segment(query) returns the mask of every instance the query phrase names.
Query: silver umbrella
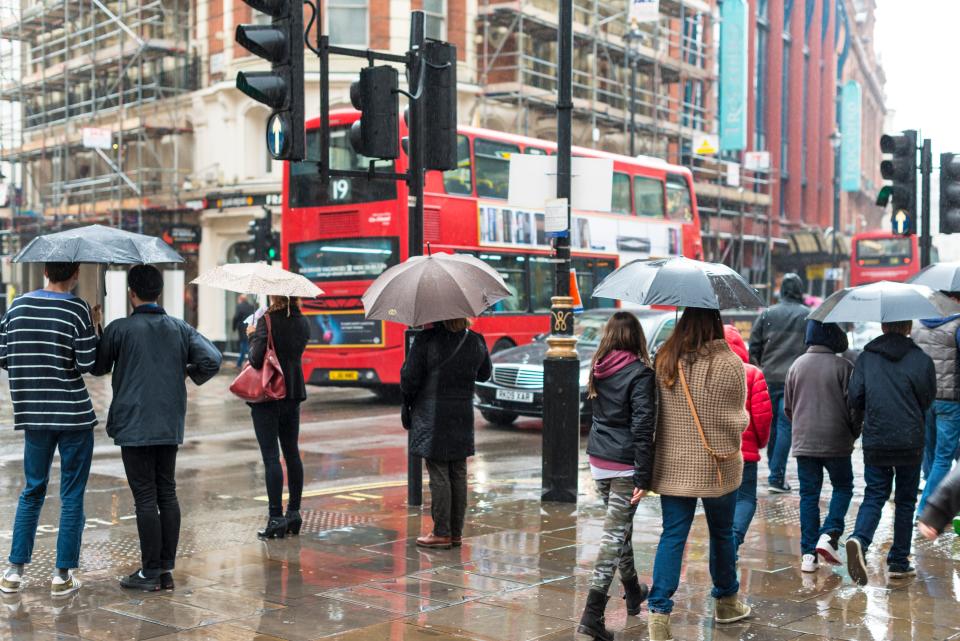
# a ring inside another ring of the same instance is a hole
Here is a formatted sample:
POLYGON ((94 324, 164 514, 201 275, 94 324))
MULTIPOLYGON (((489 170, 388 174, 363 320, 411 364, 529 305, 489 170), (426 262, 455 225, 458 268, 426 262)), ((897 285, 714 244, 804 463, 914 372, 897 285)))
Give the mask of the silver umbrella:
POLYGON ((943 262, 928 266, 908 280, 909 283, 923 285, 939 291, 956 292, 960 292, 960 262, 943 262))
POLYGON ((884 322, 892 322, 931 318, 938 318, 960 313, 960 306, 950 298, 923 285, 881 281, 880 282, 844 289, 831 295, 823 304, 810 314, 808 318, 824 322, 859 322, 863 321, 884 322))
POLYGON ((28 263, 60 262, 106 264, 148 264, 181 263, 185 260, 169 245, 159 238, 99 225, 86 226, 36 237, 13 258, 13 262, 28 263))
POLYGON ((367 318, 390 321, 416 326, 456 318, 474 317, 498 301, 511 296, 511 292, 497 271, 473 256, 441 253, 428 256, 413 257, 387 270, 372 283, 362 298, 367 318))
POLYGON ((659 305, 679 307, 696 307, 712 309, 751 308, 763 307, 765 303, 754 289, 737 272, 722 264, 704 262, 681 257, 673 258, 636 260, 622 266, 607 276, 593 292, 593 298, 607 298, 647 305, 659 305))
POLYGON ((232 263, 220 266, 206 272, 195 279, 191 283, 242 293, 310 298, 314 298, 323 294, 322 290, 303 276, 283 269, 279 267, 262 263, 232 263))

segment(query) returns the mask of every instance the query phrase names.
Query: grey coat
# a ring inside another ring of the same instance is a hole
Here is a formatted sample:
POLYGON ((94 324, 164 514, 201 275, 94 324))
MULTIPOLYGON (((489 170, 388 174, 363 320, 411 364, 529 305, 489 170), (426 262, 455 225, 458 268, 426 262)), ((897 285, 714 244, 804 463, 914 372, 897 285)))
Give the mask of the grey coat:
POLYGON ((792 455, 822 458, 851 456, 855 440, 859 435, 859 426, 855 423, 847 404, 847 387, 855 365, 825 346, 813 345, 793 363, 787 375, 784 400, 784 412, 792 422, 792 455))

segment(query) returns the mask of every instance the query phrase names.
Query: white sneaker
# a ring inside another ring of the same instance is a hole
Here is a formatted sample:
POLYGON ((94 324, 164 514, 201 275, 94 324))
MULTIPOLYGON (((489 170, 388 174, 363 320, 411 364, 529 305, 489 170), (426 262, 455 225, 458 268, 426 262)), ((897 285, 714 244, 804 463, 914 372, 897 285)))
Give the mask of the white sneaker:
POLYGON ((812 554, 806 554, 802 556, 801 572, 812 573, 817 571, 819 567, 819 563, 816 555, 812 554))
POLYGON ((818 556, 825 562, 831 565, 841 565, 842 563, 839 554, 838 546, 833 543, 829 534, 824 533, 819 539, 816 548, 818 556))
POLYGON ((71 572, 66 579, 62 578, 58 575, 53 577, 51 583, 51 595, 55 597, 59 597, 74 593, 80 589, 82 585, 80 581, 71 572))
POLYGON ((12 594, 20 591, 22 579, 19 574, 12 570, 8 570, 2 577, 0 580, 0 592, 7 594, 12 594))

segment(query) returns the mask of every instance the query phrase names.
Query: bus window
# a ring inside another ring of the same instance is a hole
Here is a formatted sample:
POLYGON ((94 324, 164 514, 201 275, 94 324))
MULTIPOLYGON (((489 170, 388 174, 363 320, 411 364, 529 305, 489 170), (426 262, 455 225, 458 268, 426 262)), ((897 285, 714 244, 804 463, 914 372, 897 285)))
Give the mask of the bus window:
POLYGON ((548 258, 541 256, 532 256, 530 260, 532 304, 533 312, 543 312, 551 310, 551 298, 554 291, 556 265, 548 258))
POLYGON ((394 237, 370 237, 366 238, 326 239, 289 244, 290 269, 314 282, 333 280, 373 280, 387 269, 399 263, 399 239, 394 237))
POLYGON ((611 210, 613 213, 629 215, 631 211, 630 184, 630 178, 627 174, 616 172, 613 175, 612 200, 612 206, 611 210))
POLYGON ((482 197, 504 199, 508 198, 509 178, 509 158, 511 153, 519 153, 520 149, 517 145, 480 139, 475 139, 474 148, 476 158, 477 180, 477 196, 482 197))
POLYGON ((457 168, 443 172, 443 179, 445 192, 449 194, 462 195, 472 195, 472 169, 470 153, 469 140, 465 135, 458 135, 457 140, 457 168))
POLYGON ((511 297, 501 300, 490 309, 495 313, 508 313, 525 312, 528 308, 526 285, 526 257, 514 255, 481 253, 479 258, 499 272, 511 293, 511 297))
POLYGON ((611 308, 616 307, 616 301, 609 299, 593 298, 593 289, 608 275, 616 268, 615 261, 608 259, 584 258, 573 258, 572 265, 576 272, 577 282, 582 303, 584 309, 611 308))
POLYGON ((863 238, 856 241, 856 256, 860 266, 875 267, 887 267, 909 265, 912 261, 912 243, 910 237, 893 237, 889 238, 863 238))
MULTIPOLYGON (((290 163, 289 186, 289 207, 307 207, 337 204, 348 204, 397 199, 396 182, 392 180, 374 180, 343 178, 331 178, 329 185, 322 184, 319 174, 320 144, 320 129, 313 129, 306 132, 306 161, 290 163)), ((330 129, 330 164, 332 169, 357 170, 366 170, 370 159, 356 153, 348 141, 349 126, 339 126, 330 129)), ((377 160, 376 171, 392 172, 394 168, 393 162, 377 160)))
POLYGON ((662 218, 664 215, 664 197, 663 184, 659 179, 637 176, 634 179, 634 190, 636 214, 640 216, 662 218))
POLYGON ((668 174, 666 186, 667 188, 667 215, 670 220, 686 222, 692 220, 692 201, 688 185, 686 180, 683 176, 668 174))

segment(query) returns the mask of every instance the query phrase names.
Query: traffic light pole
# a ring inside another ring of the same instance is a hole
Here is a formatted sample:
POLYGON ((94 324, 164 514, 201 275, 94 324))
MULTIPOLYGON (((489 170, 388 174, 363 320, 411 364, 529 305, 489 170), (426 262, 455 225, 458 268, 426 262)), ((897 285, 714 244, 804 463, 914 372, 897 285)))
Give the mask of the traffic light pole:
POLYGON ((544 399, 542 441, 542 500, 576 504, 578 487, 579 432, 579 363, 574 332, 573 301, 570 295, 570 250, 572 159, 572 86, 573 0, 561 0, 559 10, 559 86, 557 108, 557 198, 566 200, 567 233, 555 239, 556 280, 551 312, 551 335, 546 339, 549 347, 544 363, 544 399))
POLYGON ((921 171, 921 234, 920 238, 921 268, 930 266, 932 241, 931 232, 930 193, 931 187, 932 161, 931 139, 924 139, 921 151, 920 167, 921 171))

